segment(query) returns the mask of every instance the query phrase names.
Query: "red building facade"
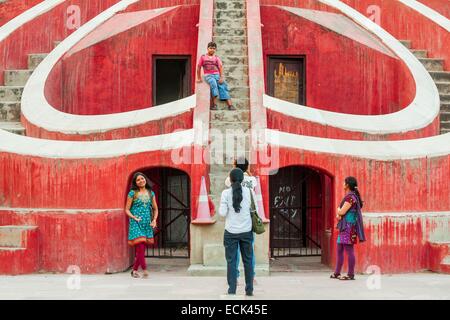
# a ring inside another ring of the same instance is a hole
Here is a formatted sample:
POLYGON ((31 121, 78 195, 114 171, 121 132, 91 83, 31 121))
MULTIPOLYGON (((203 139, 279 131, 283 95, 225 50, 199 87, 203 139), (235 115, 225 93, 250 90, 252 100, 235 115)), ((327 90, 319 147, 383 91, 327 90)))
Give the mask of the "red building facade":
POLYGON ((250 141, 243 151, 251 159, 251 171, 260 181, 259 195, 268 232, 256 240, 257 272, 270 272, 269 257, 320 255, 323 264, 334 265, 337 234, 335 211, 343 195, 342 185, 346 176, 356 176, 365 201, 364 213, 367 242, 357 246, 357 272, 365 272, 369 266, 378 265, 383 273, 413 272, 423 270, 449 273, 450 215, 450 125, 449 24, 444 1, 432 0, 427 8, 406 1, 262 0, 233 1, 187 0, 60 1, 50 4, 37 1, 26 8, 12 10, 14 1, 0 7, 14 19, 0 27, 0 82, 0 102, 3 124, 22 126, 16 134, 0 129, 0 274, 20 274, 41 271, 64 272, 74 264, 85 273, 121 272, 129 268, 133 253, 127 245, 127 222, 124 207, 133 172, 143 171, 151 178, 161 211, 157 244, 149 249, 150 255, 181 255, 189 258, 193 275, 225 272, 222 250, 223 221, 216 218, 217 194, 230 163, 212 162, 219 119, 221 128, 242 129, 250 141), (220 55, 236 62, 224 65, 233 97, 242 105, 233 115, 209 111, 209 87, 204 83, 196 83, 195 72, 198 59, 212 39, 222 44, 220 55), (243 20, 242 28, 233 25, 232 20, 243 20), (45 52, 37 66, 32 59, 45 52), (210 200, 205 202, 202 180, 210 200), (244 54, 233 54, 242 46, 244 54))

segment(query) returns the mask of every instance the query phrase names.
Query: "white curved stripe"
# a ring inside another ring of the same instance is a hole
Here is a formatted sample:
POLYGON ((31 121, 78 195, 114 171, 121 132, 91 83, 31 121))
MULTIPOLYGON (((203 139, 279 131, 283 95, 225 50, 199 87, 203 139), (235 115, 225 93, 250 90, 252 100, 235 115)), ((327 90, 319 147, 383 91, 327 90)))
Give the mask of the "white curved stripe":
POLYGON ((26 137, 0 130, 0 153, 3 152, 28 156, 34 156, 48 158, 71 159, 98 158, 111 158, 120 156, 152 151, 169 150, 176 149, 192 145, 194 140, 194 129, 189 129, 168 134, 129 139, 82 142, 76 141, 62 141, 42 139, 26 137))
MULTIPOLYGON (((398 1, 418 12, 429 19, 443 28, 450 32, 450 20, 436 11, 422 3, 414 0, 400 0, 398 1)), ((450 1, 448 5, 450 6, 450 1)))
POLYGON ((66 0, 46 0, 36 5, 17 16, 12 19, 2 26, 0 28, 0 42, 5 39, 15 31, 25 24, 39 16, 49 11, 58 5, 64 2, 66 0))
MULTIPOLYGON (((125 9, 131 4, 138 2, 140 0, 123 0, 104 11, 82 26, 58 45, 37 67, 26 84, 22 97, 22 102, 21 110, 24 117, 31 123, 48 131, 59 132, 66 134, 88 134, 135 126, 144 123, 177 115, 190 110, 195 107, 196 101, 195 95, 170 103, 140 110, 114 114, 85 116, 86 115, 75 115, 61 112, 53 108, 48 102, 44 94, 45 83, 52 69, 62 57, 67 52, 83 38, 117 13, 125 9)), ((169 8, 166 10, 154 9, 160 12, 166 12, 169 8)))
POLYGON ((263 100, 264 107, 292 117, 314 122, 346 130, 374 134, 387 134, 411 131, 421 129, 432 123, 439 114, 440 106, 440 100, 438 90, 430 75, 425 68, 413 54, 395 38, 379 26, 349 6, 337 0, 318 0, 321 2, 335 8, 357 23, 361 26, 374 34, 405 63, 411 73, 416 85, 416 96, 410 105, 397 112, 383 115, 355 115, 326 111, 290 103, 264 95, 263 100))
MULTIPOLYGON (((345 156, 352 156, 367 159, 372 159, 384 161, 406 159, 414 159, 418 158, 446 156, 450 154, 450 133, 425 138, 408 140, 392 141, 366 141, 344 140, 323 138, 293 134, 269 129, 265 129, 265 138, 267 143, 273 146, 283 147, 308 151, 322 153, 335 154, 345 156)), ((272 149, 272 157, 274 151, 272 149)))

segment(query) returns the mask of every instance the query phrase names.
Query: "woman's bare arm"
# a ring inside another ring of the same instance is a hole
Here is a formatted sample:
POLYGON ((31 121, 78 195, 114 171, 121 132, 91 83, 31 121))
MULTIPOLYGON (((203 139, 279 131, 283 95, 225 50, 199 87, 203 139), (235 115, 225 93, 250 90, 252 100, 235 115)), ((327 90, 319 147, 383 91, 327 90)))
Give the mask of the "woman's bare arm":
POLYGON ((135 217, 131 212, 130 210, 133 200, 133 198, 129 197, 127 197, 127 200, 125 209, 125 213, 126 213, 128 217, 137 221, 140 221, 140 219, 135 217))
POLYGON ((158 215, 158 208, 155 197, 153 196, 152 200, 153 214, 153 218, 151 224, 151 225, 153 228, 156 227, 158 215))

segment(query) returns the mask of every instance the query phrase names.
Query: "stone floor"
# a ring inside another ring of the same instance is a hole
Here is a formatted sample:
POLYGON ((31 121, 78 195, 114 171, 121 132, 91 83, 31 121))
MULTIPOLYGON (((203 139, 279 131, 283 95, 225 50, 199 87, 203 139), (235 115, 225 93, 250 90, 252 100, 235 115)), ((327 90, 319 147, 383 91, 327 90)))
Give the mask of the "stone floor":
POLYGON ((230 299, 234 300, 283 299, 337 299, 342 298, 363 300, 370 299, 450 299, 450 276, 428 272, 409 274, 381 275, 378 279, 371 275, 357 275, 356 281, 342 281, 329 279, 330 269, 320 264, 319 258, 311 257, 307 258, 282 258, 271 261, 271 276, 257 278, 253 297, 245 297, 241 278, 237 296, 228 296, 224 294, 227 288, 225 277, 191 277, 187 275, 188 259, 149 259, 150 278, 146 279, 131 279, 129 272, 105 275, 34 274, 21 276, 0 276, 0 299, 139 299, 158 299, 179 300, 188 299, 211 300, 230 299))

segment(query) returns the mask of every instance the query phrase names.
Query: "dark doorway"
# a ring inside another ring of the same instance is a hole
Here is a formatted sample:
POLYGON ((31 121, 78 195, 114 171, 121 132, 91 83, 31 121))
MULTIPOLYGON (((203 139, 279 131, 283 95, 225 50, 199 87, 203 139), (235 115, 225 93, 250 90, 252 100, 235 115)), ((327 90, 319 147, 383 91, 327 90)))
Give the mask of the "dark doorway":
POLYGON ((185 56, 155 56, 153 62, 154 69, 153 76, 153 105, 159 105, 175 101, 188 96, 191 91, 190 76, 190 58, 185 56))
POLYGON ((151 180, 152 188, 155 193, 159 211, 158 224, 155 234, 155 244, 147 247, 146 257, 164 257, 189 258, 189 231, 191 211, 190 208, 190 183, 189 176, 182 171, 170 168, 154 168, 142 172, 151 180))
POLYGON ((306 105, 305 88, 305 58, 302 56, 270 56, 268 66, 267 79, 269 95, 274 97, 280 99, 297 104, 306 105))
POLYGON ((324 174, 314 169, 298 166, 292 166, 279 169, 278 173, 270 177, 269 187, 270 199, 271 230, 270 247, 272 257, 317 256, 322 256, 323 242, 328 247, 326 238, 327 218, 331 208, 331 184, 325 181, 331 179, 324 174), (330 186, 329 190, 325 190, 326 185, 330 186))

